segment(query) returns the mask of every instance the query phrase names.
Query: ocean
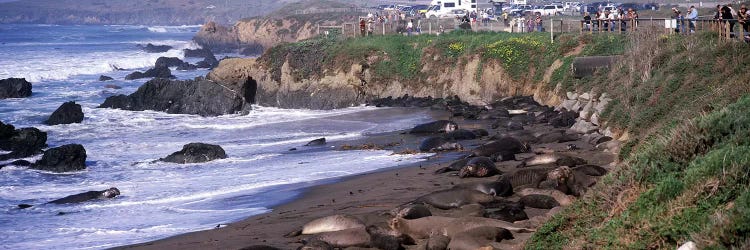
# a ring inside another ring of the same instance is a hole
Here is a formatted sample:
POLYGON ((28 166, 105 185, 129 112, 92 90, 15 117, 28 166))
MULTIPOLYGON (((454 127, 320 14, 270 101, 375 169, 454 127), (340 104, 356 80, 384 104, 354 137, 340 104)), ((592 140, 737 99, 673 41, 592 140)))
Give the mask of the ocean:
MULTIPOLYGON (((389 151, 339 151, 326 147, 310 150, 303 146, 308 141, 322 137, 330 141, 357 139, 369 134, 402 130, 431 119, 428 112, 374 108, 362 106, 329 111, 288 109, 255 106, 250 114, 213 117, 95 108, 109 96, 131 93, 149 79, 123 80, 124 76, 136 70, 144 70, 152 66, 159 56, 184 57, 182 48, 198 48, 190 40, 199 26, 68 26, 46 25, 0 25, 0 79, 13 77, 24 78, 33 83, 33 95, 29 98, 0 100, 0 120, 18 127, 35 127, 47 132, 50 148, 73 143, 83 144, 87 152, 87 169, 81 172, 56 174, 19 167, 0 168, 0 249, 99 249, 154 240, 178 234, 207 229, 269 211, 269 207, 294 199, 304 188, 337 178, 423 161, 427 155, 394 155, 389 151), (229 158, 200 164, 174 164, 155 161, 179 150, 190 141, 222 145, 229 158), (85 120, 80 124, 46 126, 41 123, 66 100, 82 104, 85 120), (115 199, 67 205, 43 204, 56 199, 90 190, 102 190, 116 186, 123 194, 115 199), (174 46, 172 50, 162 53, 145 53, 136 46, 148 43, 174 46), (37 205, 22 211, 15 206, 22 203, 37 205), (113 77, 114 81, 98 82, 101 74, 113 77), (105 85, 118 85, 121 89, 109 88, 105 85), (303 150, 290 152, 295 147, 303 150)), ((178 79, 190 79, 207 74, 208 70, 178 71, 172 70, 178 79)), ((32 162, 42 156, 26 158, 32 162)), ((185 59, 193 63, 201 59, 185 59)))

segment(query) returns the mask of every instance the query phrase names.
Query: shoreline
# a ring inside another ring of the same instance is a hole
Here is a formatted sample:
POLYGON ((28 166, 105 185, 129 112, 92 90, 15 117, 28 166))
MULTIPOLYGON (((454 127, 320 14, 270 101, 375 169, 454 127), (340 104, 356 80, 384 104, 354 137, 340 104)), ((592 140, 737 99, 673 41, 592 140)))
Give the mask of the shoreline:
MULTIPOLYGON (((390 211, 419 197, 441 190, 449 189, 457 184, 497 181, 497 176, 481 178, 459 178, 454 174, 433 174, 437 169, 448 166, 451 160, 466 154, 466 151, 438 153, 419 163, 407 164, 353 175, 322 180, 285 191, 298 192, 296 196, 269 208, 269 212, 256 215, 231 223, 223 227, 181 234, 154 241, 116 247, 111 249, 240 249, 252 246, 269 246, 281 249, 295 249, 303 245, 301 241, 311 236, 307 235, 289 238, 283 236, 300 228, 306 223, 315 219, 336 214, 354 215, 368 225, 381 225, 391 218, 390 211)), ((503 172, 514 171, 523 159, 531 157, 540 152, 564 152, 569 155, 584 158, 591 164, 609 169, 614 159, 613 154, 597 149, 591 144, 581 139, 572 142, 579 148, 573 152, 566 149, 571 142, 560 142, 533 144, 535 151, 518 154, 519 160, 496 163, 496 167, 503 172)), ((349 143, 364 143, 385 144, 390 141, 401 140, 401 144, 391 149, 394 153, 403 148, 415 148, 426 136, 403 134, 396 132, 368 135, 354 141, 336 142, 336 147, 349 143)), ((520 227, 538 228, 554 214, 562 210, 558 207, 551 209, 541 209, 526 207, 525 211, 529 219, 517 222, 520 227)), ((447 210, 431 209, 433 215, 450 217, 481 216, 486 211, 482 208, 479 214, 474 210, 461 208, 447 210)), ((531 237, 532 232, 514 233, 515 239, 502 241, 499 245, 501 249, 521 249, 527 239, 531 237)), ((493 120, 472 120, 456 119, 461 128, 470 129, 482 128, 490 131, 493 120)), ((460 141, 468 150, 486 142, 488 136, 478 139, 460 141)), ((538 133, 548 132, 553 128, 547 124, 529 125, 529 130, 538 133)), ((434 116, 435 120, 451 117, 447 114, 434 116)), ((516 202, 520 199, 515 195, 506 200, 516 202)), ((408 245, 405 249, 414 249, 415 245, 408 245)))
MULTIPOLYGON (((234 231, 248 229, 255 221, 264 220, 282 219, 283 223, 274 227, 286 230, 273 230, 284 233, 273 235, 273 239, 293 231, 307 221, 326 215, 331 212, 318 211, 314 212, 306 211, 307 215, 302 217, 296 217, 291 221, 285 220, 286 214, 295 212, 309 203, 322 203, 316 205, 315 209, 333 208, 334 211, 345 211, 353 205, 342 205, 348 202, 365 202, 368 197, 363 200, 357 200, 356 194, 370 193, 360 188, 354 189, 350 187, 364 183, 371 183, 394 176, 409 176, 413 177, 433 172, 464 153, 458 152, 448 152, 425 157, 425 160, 416 163, 398 164, 394 166, 346 176, 293 184, 285 184, 265 195, 271 195, 275 193, 294 193, 294 195, 266 208, 271 211, 249 216, 233 223, 216 225, 221 227, 184 233, 146 242, 114 247, 108 249, 178 249, 186 247, 193 249, 239 249, 241 245, 260 245, 266 244, 287 250, 289 242, 260 240, 259 236, 251 236, 253 243, 246 244, 247 236, 237 240, 232 237, 214 241, 193 241, 194 238, 219 238, 227 230, 234 231), (332 191, 349 189, 338 195, 354 199, 328 200, 332 191), (356 193, 351 195, 346 192, 356 193), (301 223, 291 223, 297 221, 301 223), (224 244, 215 244, 219 242, 224 244)), ((362 145, 370 143, 382 145, 397 141, 402 141, 400 145, 385 149, 396 153, 401 150, 408 149, 416 149, 421 141, 422 136, 403 134, 408 128, 404 130, 363 135, 359 139, 330 142, 325 146, 334 147, 338 150, 343 145, 362 145)), ((429 115, 435 120, 446 119, 451 116, 446 111, 434 110, 428 110, 429 115)), ((423 194, 410 191, 408 196, 396 199, 403 202, 392 206, 400 205, 423 194)), ((442 176, 446 179, 444 184, 437 184, 437 187, 443 186, 447 188, 453 183, 448 176, 442 176)), ((396 108, 400 109, 413 109, 426 110, 420 108, 396 108)))

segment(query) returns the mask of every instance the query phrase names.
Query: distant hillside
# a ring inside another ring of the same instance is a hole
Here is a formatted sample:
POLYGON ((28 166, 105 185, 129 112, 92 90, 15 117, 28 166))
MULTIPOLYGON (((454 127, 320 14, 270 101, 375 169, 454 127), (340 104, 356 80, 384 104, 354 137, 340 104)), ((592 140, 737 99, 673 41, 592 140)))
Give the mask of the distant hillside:
POLYGON ((56 24, 134 24, 157 25, 177 25, 202 24, 211 21, 222 23, 233 23, 242 18, 266 15, 286 4, 301 0, 255 0, 251 1, 243 0, 140 0, 118 1, 96 0, 24 0, 15 2, 0 3, 0 23, 33 23, 56 24))

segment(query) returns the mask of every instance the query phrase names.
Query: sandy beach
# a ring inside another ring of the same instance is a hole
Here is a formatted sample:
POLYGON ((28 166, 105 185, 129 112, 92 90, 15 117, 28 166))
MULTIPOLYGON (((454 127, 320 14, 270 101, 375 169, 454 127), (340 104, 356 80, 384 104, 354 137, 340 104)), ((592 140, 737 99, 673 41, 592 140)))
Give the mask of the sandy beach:
MULTIPOLYGON (((345 214, 357 217, 367 224, 385 226, 387 221, 392 217, 388 212, 398 206, 409 202, 421 196, 440 190, 448 189, 457 184, 498 180, 497 176, 482 178, 458 178, 454 172, 438 174, 434 172, 467 153, 466 151, 437 153, 421 163, 412 165, 315 183, 309 183, 313 187, 303 188, 302 195, 293 198, 289 202, 273 207, 271 212, 255 216, 227 225, 221 225, 213 229, 185 234, 151 242, 121 247, 117 249, 240 249, 251 246, 263 245, 286 249, 295 249, 301 246, 301 240, 310 236, 284 237, 288 233, 299 229, 306 223, 314 219, 335 214, 345 214)), ((523 159, 534 156, 536 152, 560 152, 585 159, 591 164, 607 167, 614 159, 613 155, 594 148, 595 145, 579 140, 562 143, 532 144, 533 151, 517 155, 517 161, 506 161, 496 163, 497 168, 503 172, 512 172, 523 159), (575 144, 579 149, 568 150, 568 144, 575 144)), ((401 132, 374 135, 355 141, 328 143, 338 149, 346 145, 362 145, 366 144, 385 145, 398 145, 385 148, 397 152, 418 148, 419 143, 428 136, 405 134, 401 132)), ((501 129, 491 129, 492 120, 455 120, 462 129, 487 129, 491 135, 504 132, 501 129)), ((517 224, 527 226, 537 226, 548 217, 550 210, 526 207, 525 211, 530 219, 517 224)), ((506 249, 519 249, 532 233, 514 233, 515 239, 502 241, 499 246, 506 249)), ((462 217, 473 213, 460 209, 444 210, 431 208, 432 214, 453 217, 462 217)), ((478 139, 460 142, 467 149, 471 149, 488 141, 489 135, 478 139)), ((552 126, 545 124, 533 124, 525 129, 539 133, 552 130, 552 126)), ((435 116, 436 120, 450 118, 449 114, 437 112, 435 116)), ((404 245, 408 249, 415 249, 418 245, 404 245)), ((514 201, 520 199, 514 195, 507 199, 514 201)), ((352 164, 357 164, 356 159, 352 159, 352 164)))

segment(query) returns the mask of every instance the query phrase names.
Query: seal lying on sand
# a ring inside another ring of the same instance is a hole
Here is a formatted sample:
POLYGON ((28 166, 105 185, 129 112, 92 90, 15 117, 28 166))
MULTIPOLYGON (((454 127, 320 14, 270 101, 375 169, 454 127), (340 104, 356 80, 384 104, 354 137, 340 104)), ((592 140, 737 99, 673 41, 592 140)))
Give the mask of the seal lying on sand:
POLYGON ((566 166, 573 167, 578 165, 587 164, 586 160, 580 158, 556 153, 551 154, 547 154, 537 155, 524 160, 518 167, 524 167, 541 165, 550 164, 554 164, 558 166, 566 166))
POLYGON ((498 227, 483 226, 474 228, 458 233, 452 237, 447 249, 456 250, 474 250, 486 247, 491 247, 491 243, 514 238, 511 232, 506 229, 498 227))
POLYGON ((463 167, 469 162, 470 158, 463 158, 465 159, 460 159, 455 161, 448 166, 446 167, 441 168, 435 171, 435 174, 439 174, 447 172, 456 171, 458 171, 463 167))
POLYGON ((456 218, 436 216, 431 216, 412 220, 408 220, 401 218, 394 218, 390 221, 389 226, 396 231, 410 236, 415 239, 424 239, 434 235, 443 235, 451 237, 461 232, 469 230, 474 228, 486 226, 504 228, 513 232, 533 232, 529 229, 516 227, 513 223, 492 219, 479 217, 472 217, 456 218))
POLYGON ((520 141, 512 137, 503 137, 499 139, 482 145, 481 145, 473 150, 469 157, 477 156, 481 156, 490 157, 494 155, 498 155, 502 156, 502 159, 514 159, 516 154, 530 151, 530 147, 527 143, 523 143, 520 141))
MULTIPOLYGON (((102 199, 113 198, 121 194, 118 188, 113 187, 108 189, 100 191, 90 191, 69 196, 48 202, 47 204, 64 204, 86 202, 86 201, 102 199)), ((27 208, 33 206, 26 204, 21 204, 17 206, 22 209, 27 208)))
POLYGON ((339 247, 343 248, 350 247, 369 247, 371 242, 371 238, 369 234, 364 227, 358 227, 343 230, 328 232, 322 232, 310 237, 302 242, 308 242, 321 241, 327 243, 333 247, 339 247))
POLYGON ((461 189, 476 190, 489 195, 506 197, 513 194, 513 188, 511 184, 508 180, 504 179, 500 179, 500 180, 489 182, 471 183, 467 183, 455 185, 452 189, 461 189))
POLYGON ((459 170, 459 178, 474 177, 478 177, 480 178, 493 176, 501 173, 495 166, 494 162, 487 157, 474 157, 469 160, 466 165, 459 170))
POLYGON ((460 189, 449 189, 434 192, 430 194, 418 198, 412 203, 418 203, 428 204, 440 209, 448 209, 457 208, 467 204, 480 203, 494 201, 494 196, 474 190, 460 189))
POLYGON ((348 215, 333 215, 325 217, 319 218, 309 222, 304 225, 301 230, 293 231, 285 236, 290 237, 296 236, 302 234, 314 234, 326 232, 330 232, 343 230, 355 228, 364 228, 365 224, 360 220, 352 216, 348 215))
POLYGON ((458 129, 458 125, 455 122, 446 120, 438 120, 440 121, 429 122, 431 123, 422 124, 418 125, 411 129, 409 133, 414 134, 419 134, 440 133, 444 133, 454 131, 458 129))
POLYGON ((463 149, 462 145, 456 142, 452 142, 447 140, 442 137, 429 137, 422 141, 418 149, 423 152, 433 152, 440 151, 455 150, 459 150, 463 149))
POLYGON ((518 191, 517 194, 522 197, 532 195, 541 195, 548 196, 554 199, 558 204, 562 206, 566 206, 570 205, 575 201, 575 197, 567 195, 557 190, 540 189, 532 188, 525 188, 518 191))

